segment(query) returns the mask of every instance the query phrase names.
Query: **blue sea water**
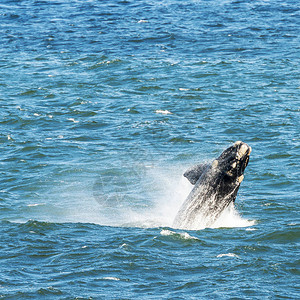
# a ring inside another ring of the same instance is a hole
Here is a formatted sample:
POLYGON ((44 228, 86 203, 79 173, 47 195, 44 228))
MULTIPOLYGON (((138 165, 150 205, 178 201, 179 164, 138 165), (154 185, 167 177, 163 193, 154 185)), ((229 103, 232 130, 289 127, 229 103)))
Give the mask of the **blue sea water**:
POLYGON ((2 0, 0 4, 0 215, 0 298, 7 299, 300 299, 299 274, 299 232, 300 70, 300 8, 297 0, 218 0, 179 1, 135 0, 76 1, 58 0, 2 0), (172 228, 172 220, 191 188, 181 175, 193 164, 214 159, 227 147, 239 139, 252 146, 251 157, 236 202, 236 210, 227 213, 216 227, 191 231, 172 228))

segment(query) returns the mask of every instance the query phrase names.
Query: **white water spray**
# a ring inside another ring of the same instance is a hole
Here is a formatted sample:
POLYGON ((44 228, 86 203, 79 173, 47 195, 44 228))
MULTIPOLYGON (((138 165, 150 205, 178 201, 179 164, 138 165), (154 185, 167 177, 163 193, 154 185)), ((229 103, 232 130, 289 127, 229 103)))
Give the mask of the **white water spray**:
MULTIPOLYGON (((180 175, 184 172, 184 168, 169 170, 165 168, 159 169, 151 166, 145 173, 138 186, 141 184, 138 191, 132 190, 138 185, 129 183, 126 188, 131 191, 132 198, 128 198, 119 191, 110 191, 110 187, 106 188, 105 193, 109 193, 107 202, 96 201, 90 188, 92 184, 90 179, 85 180, 80 176, 80 181, 64 180, 66 184, 65 190, 60 187, 58 191, 53 191, 53 198, 41 201, 41 203, 31 203, 27 205, 26 214, 29 219, 35 219, 40 221, 57 222, 72 222, 93 223, 108 226, 118 226, 150 228, 157 227, 172 227, 173 222, 176 215, 181 206, 193 187, 186 178, 180 175), (113 199, 114 196, 119 197, 123 201, 118 203, 113 199), (132 201, 139 197, 141 198, 139 205, 132 201)), ((209 228, 229 227, 246 227, 254 225, 255 221, 250 221, 241 217, 235 208, 232 203, 209 228)), ((200 230, 207 227, 207 219, 204 223, 199 215, 198 222, 189 230, 200 230)))
MULTIPOLYGON (((176 215, 182 204, 189 194, 193 187, 185 177, 181 176, 178 182, 178 172, 170 172, 170 170, 164 170, 150 169, 147 174, 147 178, 151 178, 154 182, 153 186, 158 187, 159 191, 153 191, 156 197, 149 202, 155 203, 150 207, 141 211, 127 208, 125 212, 121 212, 122 216, 120 214, 119 224, 114 224, 118 226, 148 227, 172 227, 173 222, 176 215)), ((254 225, 256 221, 250 221, 241 217, 232 202, 221 214, 213 224, 206 219, 199 216, 197 223, 193 224, 193 228, 187 228, 191 230, 200 230, 208 227, 213 228, 232 227, 246 227, 254 225)), ((151 196, 151 192, 146 193, 151 196)))

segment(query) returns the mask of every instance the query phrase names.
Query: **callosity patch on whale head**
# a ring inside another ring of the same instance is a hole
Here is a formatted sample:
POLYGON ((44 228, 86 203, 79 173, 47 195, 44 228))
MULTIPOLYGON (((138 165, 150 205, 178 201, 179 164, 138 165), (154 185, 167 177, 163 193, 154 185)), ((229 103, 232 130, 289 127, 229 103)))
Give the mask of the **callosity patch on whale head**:
POLYGON ((236 141, 234 144, 234 146, 237 146, 241 144, 242 143, 244 142, 240 141, 236 141))
POLYGON ((219 163, 219 166, 222 166, 222 169, 225 174, 240 183, 242 182, 245 169, 247 166, 249 161, 249 157, 252 150, 250 146, 245 143, 241 141, 236 141, 232 146, 228 148, 222 153, 218 159, 219 163))
POLYGON ((249 148, 250 147, 246 144, 242 143, 243 144, 240 144, 236 146, 238 149, 236 154, 236 158, 239 159, 243 157, 246 153, 250 151, 249 148))
POLYGON ((218 160, 214 160, 212 163, 212 167, 215 168, 219 167, 218 166, 218 162, 219 164, 218 160))
POLYGON ((238 182, 241 183, 243 181, 244 177, 244 175, 242 175, 238 177, 238 182))

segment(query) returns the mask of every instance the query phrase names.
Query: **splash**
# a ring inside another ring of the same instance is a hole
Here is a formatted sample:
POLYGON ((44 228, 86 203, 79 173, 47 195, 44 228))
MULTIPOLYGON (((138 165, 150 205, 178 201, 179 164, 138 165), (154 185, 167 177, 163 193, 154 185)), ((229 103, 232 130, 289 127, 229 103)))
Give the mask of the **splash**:
POLYGON ((104 277, 101 279, 106 280, 118 281, 122 280, 120 278, 116 277, 111 277, 107 276, 109 277, 104 277))
POLYGON ((239 213, 236 209, 233 203, 231 203, 221 214, 219 218, 213 223, 211 227, 214 228, 230 227, 228 228, 236 227, 247 227, 252 226, 256 224, 255 220, 248 220, 241 217, 239 213))
POLYGON ((155 113, 159 114, 168 115, 173 113, 167 110, 156 110, 155 113))
POLYGON ((240 258, 239 257, 239 256, 233 253, 223 253, 225 254, 221 254, 217 255, 217 258, 228 257, 240 258))
MULTIPOLYGON (((151 186, 152 190, 147 192, 149 197, 148 202, 153 204, 141 210, 137 210, 133 207, 126 207, 118 212, 119 216, 118 220, 114 224, 110 223, 105 225, 136 227, 150 228, 159 227, 170 227, 171 229, 175 217, 183 202, 191 191, 193 187, 186 178, 182 176, 178 183, 178 172, 170 172, 170 170, 164 170, 152 169, 150 168, 145 176, 152 182, 151 186)), ((185 228, 189 230, 201 230, 207 228, 217 228, 246 227, 253 226, 256 222, 245 219, 240 215, 232 202, 221 214, 214 223, 199 215, 197 221, 192 228, 185 228)))
POLYGON ((163 229, 165 230, 161 230, 160 234, 163 236, 169 236, 175 238, 186 240, 199 240, 198 238, 190 235, 189 233, 185 232, 179 232, 179 233, 174 231, 163 229))
MULTIPOLYGON (((90 187, 93 185, 91 178, 85 180, 80 176, 76 179, 65 178, 63 182, 67 185, 63 188, 54 187, 43 200, 28 204, 24 210, 24 218, 50 222, 69 222, 92 223, 107 226, 130 227, 150 228, 165 227, 171 228, 175 217, 183 202, 191 191, 193 187, 185 177, 181 176, 185 168, 177 168, 171 169, 151 167, 147 166, 146 171, 138 174, 142 174, 140 180, 135 182, 129 177, 124 177, 128 182, 121 182, 118 176, 115 176, 115 182, 107 181, 100 184, 101 191, 97 194, 97 200, 90 187), (120 181, 122 184, 122 190, 120 187, 120 181), (116 189, 119 183, 119 189, 116 189)), ((254 225, 256 221, 250 221, 241 217, 232 203, 227 209, 225 209, 218 219, 212 224, 200 216, 192 228, 185 228, 189 230, 200 230, 208 227, 212 228, 231 227, 248 227, 254 225)), ((136 176, 135 172, 132 176, 136 176)))

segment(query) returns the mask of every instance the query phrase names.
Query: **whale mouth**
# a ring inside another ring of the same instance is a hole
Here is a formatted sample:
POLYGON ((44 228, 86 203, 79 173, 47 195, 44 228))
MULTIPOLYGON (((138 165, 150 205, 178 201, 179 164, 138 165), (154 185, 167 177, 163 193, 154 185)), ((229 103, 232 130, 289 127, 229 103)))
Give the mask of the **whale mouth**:
POLYGON ((251 148, 250 146, 245 143, 239 141, 235 143, 234 146, 237 150, 236 157, 239 159, 246 155, 249 155, 250 154, 252 149, 251 148))

